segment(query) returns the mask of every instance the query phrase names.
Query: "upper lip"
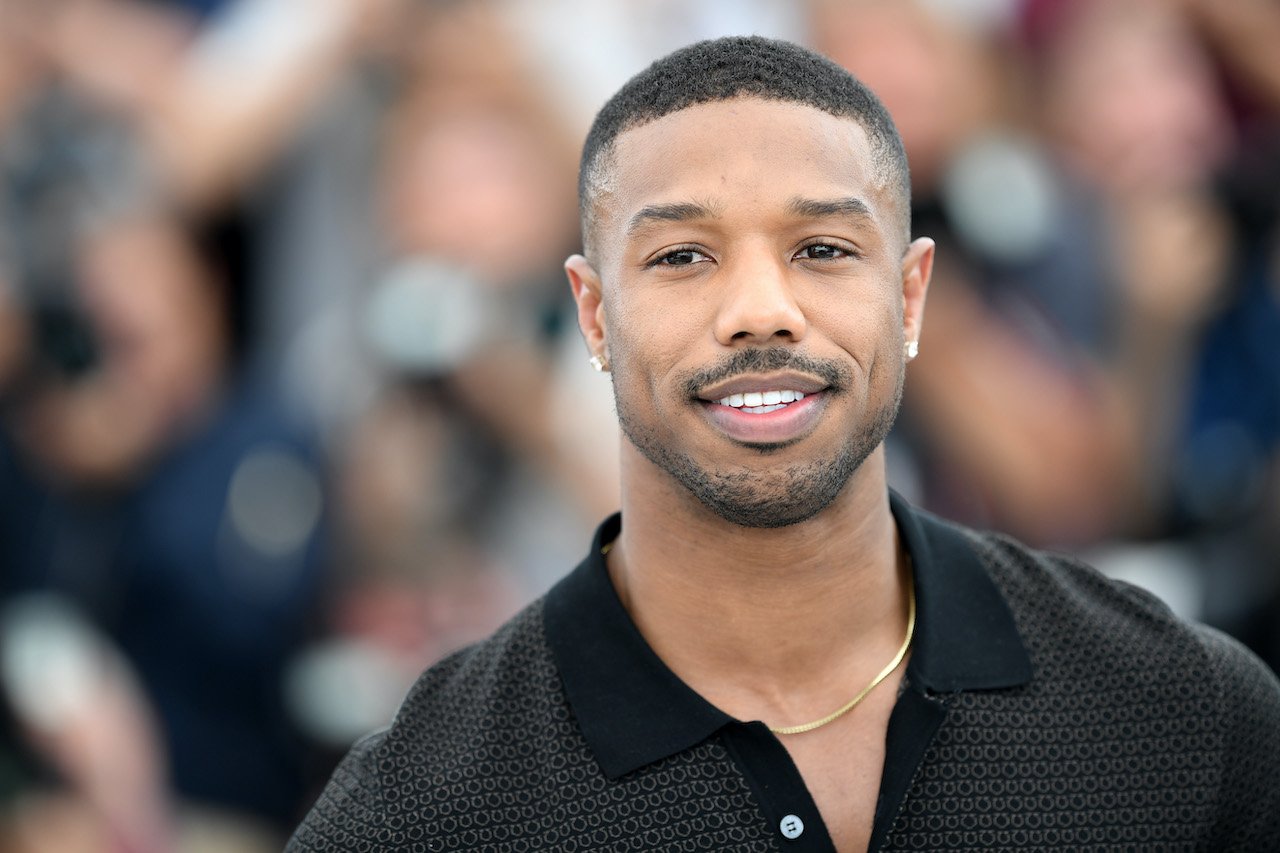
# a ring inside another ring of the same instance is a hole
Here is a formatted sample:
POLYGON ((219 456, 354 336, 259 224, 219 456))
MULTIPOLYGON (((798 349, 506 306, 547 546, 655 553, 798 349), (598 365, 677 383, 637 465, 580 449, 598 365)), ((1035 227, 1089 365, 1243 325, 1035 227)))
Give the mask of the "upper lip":
POLYGON ((828 388, 828 383, 811 375, 787 371, 762 374, 741 374, 702 388, 698 394, 699 399, 710 402, 722 399, 731 395, 774 390, 787 390, 798 391, 807 395, 817 393, 828 388))

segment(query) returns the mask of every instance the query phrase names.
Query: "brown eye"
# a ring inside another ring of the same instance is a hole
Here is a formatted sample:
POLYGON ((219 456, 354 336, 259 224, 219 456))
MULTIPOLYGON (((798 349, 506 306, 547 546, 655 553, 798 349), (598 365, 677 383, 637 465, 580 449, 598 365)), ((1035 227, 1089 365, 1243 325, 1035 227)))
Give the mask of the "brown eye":
POLYGON ((708 259, 706 255, 696 250, 687 248, 672 251, 660 256, 651 262, 650 266, 688 266, 708 259))
POLYGON ((692 250, 680 250, 666 255, 661 259, 664 264, 675 266, 687 265, 694 263, 700 255, 696 252, 692 250))
POLYGON ((816 243, 805 247, 800 250, 799 256, 805 259, 816 260, 832 260, 841 258, 849 255, 849 252, 839 247, 830 244, 820 243, 816 243))

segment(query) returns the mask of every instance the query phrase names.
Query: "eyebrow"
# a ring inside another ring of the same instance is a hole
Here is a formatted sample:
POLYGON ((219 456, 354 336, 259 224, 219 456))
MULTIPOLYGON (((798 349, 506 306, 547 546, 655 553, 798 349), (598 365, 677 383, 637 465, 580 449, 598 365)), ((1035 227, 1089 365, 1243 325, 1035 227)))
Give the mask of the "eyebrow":
POLYGON ((788 205, 789 211, 797 215, 814 219, 840 216, 857 219, 874 220, 874 214, 867 203, 856 197, 850 197, 828 200, 817 200, 794 197, 788 205))
POLYGON ((630 218, 627 228, 627 233, 632 234, 647 224, 655 222, 681 222, 702 219, 716 218, 717 214, 710 206, 691 202, 679 203, 647 205, 630 218))
MULTIPOLYGON (((709 205, 692 202, 658 204, 645 206, 632 216, 627 227, 627 233, 632 234, 652 222, 683 222, 702 219, 715 219, 719 214, 709 205)), ((855 196, 828 200, 818 200, 795 197, 788 204, 788 210, 795 215, 815 219, 833 217, 843 217, 873 221, 874 215, 868 204, 855 196)))

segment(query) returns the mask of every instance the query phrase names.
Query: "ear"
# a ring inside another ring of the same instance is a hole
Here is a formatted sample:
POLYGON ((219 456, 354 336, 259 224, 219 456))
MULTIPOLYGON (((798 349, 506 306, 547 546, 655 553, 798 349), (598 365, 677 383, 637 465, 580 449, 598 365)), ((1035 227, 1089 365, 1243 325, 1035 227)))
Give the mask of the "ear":
POLYGON ((903 258, 902 265, 903 323, 904 340, 908 342, 919 341, 927 292, 931 277, 935 250, 934 241, 928 238, 918 238, 909 245, 903 258))
POLYGON ((566 259, 564 266, 577 308, 578 323, 590 354, 608 362, 608 343, 600 277, 585 257, 579 254, 575 254, 566 259))

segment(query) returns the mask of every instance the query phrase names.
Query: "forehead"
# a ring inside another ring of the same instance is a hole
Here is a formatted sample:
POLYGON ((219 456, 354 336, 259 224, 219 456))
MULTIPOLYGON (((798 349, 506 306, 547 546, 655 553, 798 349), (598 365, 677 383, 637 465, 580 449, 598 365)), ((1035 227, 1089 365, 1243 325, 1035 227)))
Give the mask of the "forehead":
POLYGON ((606 240, 624 239, 627 225, 639 210, 657 204, 693 203, 733 215, 761 214, 788 206, 797 198, 819 200, 857 198, 865 202, 878 224, 888 230, 893 222, 890 195, 875 167, 870 144, 864 128, 852 118, 838 117, 806 105, 747 98, 694 105, 621 134, 614 143, 607 192, 598 200, 601 236, 606 240))

